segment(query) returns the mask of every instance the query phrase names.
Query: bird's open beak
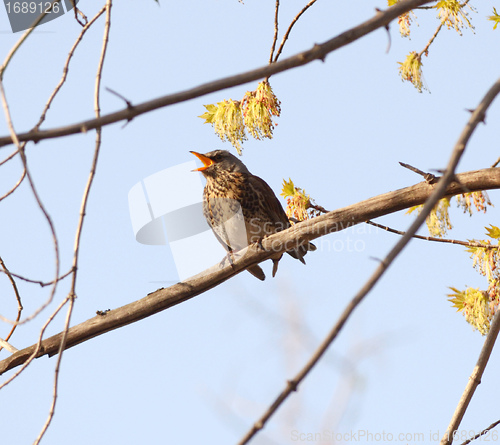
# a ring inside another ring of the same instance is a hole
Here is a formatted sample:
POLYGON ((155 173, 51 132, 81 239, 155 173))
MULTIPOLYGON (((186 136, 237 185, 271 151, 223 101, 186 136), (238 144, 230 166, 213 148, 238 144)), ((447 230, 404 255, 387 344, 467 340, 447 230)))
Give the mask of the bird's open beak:
POLYGON ((209 158, 202 154, 192 151, 189 152, 191 153, 200 159, 203 162, 204 166, 193 170, 191 171, 203 171, 210 167, 214 162, 209 158))

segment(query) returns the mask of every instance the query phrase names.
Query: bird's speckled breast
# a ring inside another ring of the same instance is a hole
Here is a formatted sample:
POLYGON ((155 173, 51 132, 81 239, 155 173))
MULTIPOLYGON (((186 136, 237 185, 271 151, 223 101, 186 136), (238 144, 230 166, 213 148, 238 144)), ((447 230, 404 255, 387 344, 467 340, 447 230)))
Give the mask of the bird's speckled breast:
POLYGON ((221 241, 232 250, 238 250, 251 243, 256 242, 265 236, 276 232, 279 227, 266 209, 266 198, 262 193, 251 186, 246 173, 227 173, 223 175, 219 175, 215 178, 207 178, 207 183, 204 191, 203 208, 204 215, 212 228, 221 241), (246 230, 246 234, 240 233, 246 230), (240 220, 243 215, 244 221, 240 220))

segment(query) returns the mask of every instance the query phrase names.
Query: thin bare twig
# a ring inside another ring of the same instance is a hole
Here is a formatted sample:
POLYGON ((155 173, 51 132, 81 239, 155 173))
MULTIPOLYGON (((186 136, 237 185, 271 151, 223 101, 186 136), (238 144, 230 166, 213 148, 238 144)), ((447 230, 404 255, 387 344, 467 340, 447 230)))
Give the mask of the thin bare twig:
MULTIPOLYGON (((432 44, 446 22, 447 21, 450 14, 447 12, 446 16, 442 19, 435 32, 421 52, 417 54, 417 58, 420 60, 423 54, 427 55, 429 47, 432 44)), ((461 8, 468 4, 470 0, 467 0, 461 4, 460 5, 461 8)), ((427 9, 427 7, 423 7, 419 9, 427 9)), ((428 7, 428 9, 431 9, 435 7, 433 7, 428 7)), ((460 34, 462 33, 459 30, 460 34)))
MULTIPOLYGON (((249 442, 264 426, 269 419, 289 396, 292 392, 296 391, 299 385, 317 363, 337 336, 353 312, 382 276, 390 265, 404 248, 423 223, 439 200, 445 195, 448 185, 452 183, 455 177, 455 170, 469 140, 479 123, 483 122, 486 111, 491 103, 500 91, 500 78, 489 90, 473 113, 458 139, 451 154, 445 173, 435 187, 420 213, 407 231, 394 246, 384 260, 380 262, 375 271, 347 306, 339 319, 300 372, 293 379, 288 380, 285 387, 265 412, 255 423, 238 444, 243 445, 249 442)), ((500 327, 500 311, 496 314, 497 322, 500 327)), ((448 431, 454 432, 455 428, 448 431)), ((490 332, 494 329, 492 325, 490 332)))
MULTIPOLYGON (((404 0, 382 12, 378 13, 370 19, 321 44, 314 45, 312 49, 305 51, 283 60, 246 72, 203 84, 193 88, 169 95, 161 97, 135 105, 132 109, 128 108, 102 116, 98 119, 92 119, 61 127, 35 132, 19 133, 17 138, 21 141, 32 141, 36 142, 41 140, 60 137, 72 134, 78 134, 124 120, 129 121, 142 114, 158 109, 206 95, 218 91, 257 80, 304 65, 316 60, 324 60, 328 54, 380 28, 385 26, 400 15, 418 6, 430 2, 430 0, 404 0)), ((0 140, 0 147, 12 144, 13 140, 11 136, 2 136, 0 140)))
MULTIPOLYGON (((420 239, 428 241, 461 245, 467 247, 478 247, 488 249, 497 249, 499 245, 490 245, 477 242, 464 241, 451 239, 446 239, 428 236, 423 236, 414 234, 412 238, 420 239)), ((387 226, 376 223, 372 221, 366 221, 366 223, 394 234, 403 235, 405 234, 405 232, 394 229, 387 226)))
MULTIPOLYGON (((85 33, 89 28, 105 11, 105 5, 88 24, 85 25, 70 51, 68 55, 67 59, 63 68, 63 75, 60 81, 51 95, 45 106, 40 118, 38 122, 32 130, 33 131, 37 131, 45 119, 46 118, 46 114, 55 97, 64 83, 67 77, 69 64, 76 48, 81 41, 85 33)), ((0 197, 0 201, 1 201, 11 195, 22 183, 26 176, 26 168, 24 168, 21 176, 17 183, 10 190, 0 197)), ((15 151, 0 163, 0 166, 14 157, 20 151, 15 151)), ((26 142, 21 145, 21 150, 24 150, 26 142)))
POLYGON ((20 351, 17 349, 5 340, 4 340, 0 338, 0 349, 5 349, 11 353, 12 354, 13 354, 20 351))
POLYGON ((43 204, 35 186, 28 167, 26 155, 24 149, 25 144, 21 144, 15 131, 11 117, 6 95, 3 86, 3 82, 0 77, 0 94, 8 127, 11 134, 12 139, 17 147, 25 170, 27 179, 36 202, 38 206, 45 218, 49 227, 51 234, 54 248, 55 262, 55 274, 54 283, 47 301, 43 304, 29 316, 17 324, 21 324, 34 318, 51 303, 55 294, 57 288, 60 265, 59 250, 59 246, 57 237, 52 219, 43 204))
POLYGON ((427 183, 432 184, 436 182, 437 180, 436 176, 430 173, 427 173, 422 171, 415 167, 405 163, 401 162, 398 163, 403 167, 406 168, 415 173, 422 176, 427 183))
POLYGON ((280 0, 276 0, 275 8, 274 27, 274 35, 270 53, 269 63, 270 65, 273 61, 273 57, 277 41, 278 35, 278 29, 279 31, 278 22, 279 12, 280 0))
MULTIPOLYGON (((39 286, 44 287, 51 285, 53 285, 55 281, 60 281, 69 276, 73 271, 72 267, 71 269, 56 279, 48 282, 45 282, 40 280, 36 280, 28 278, 10 271, 9 272, 12 276, 16 278, 29 283, 41 285, 39 286)), ((0 270, 0 273, 6 273, 2 270, 0 270)))
POLYGON ((26 176, 26 168, 23 168, 23 172, 22 172, 21 176, 15 185, 8 191, 2 196, 0 197, 0 201, 4 200, 6 198, 16 191, 15 190, 21 185, 26 176))
POLYGON ((292 21, 284 35, 273 62, 277 62, 285 44, 288 38, 293 27, 298 20, 316 1, 317 0, 310 0, 308 4, 300 11, 292 21))
MULTIPOLYGON (((53 395, 51 405, 47 419, 33 445, 38 445, 46 432, 54 416, 57 398, 59 375, 63 352, 66 348, 71 316, 73 311, 76 295, 76 282, 78 267, 79 253, 82 229, 86 213, 86 209, 91 187, 95 176, 98 158, 101 145, 101 137, 102 129, 98 128, 96 132, 96 138, 94 155, 90 172, 83 196, 78 224, 75 237, 74 251, 72 268, 73 272, 71 287, 68 297, 69 301, 69 305, 60 345, 54 374, 53 395)), ((95 114, 98 119, 100 116, 100 95, 102 72, 108 44, 109 40, 109 34, 111 23, 111 14, 112 0, 107 0, 105 5, 106 15, 102 48, 97 70, 95 86, 95 114)))
MULTIPOLYGON (((14 373, 13 375, 0 385, 0 390, 2 389, 20 375, 34 359, 38 357, 41 349, 43 336, 46 330, 49 325, 60 311, 68 302, 69 298, 67 296, 59 305, 44 324, 41 330, 36 344, 32 346, 32 350, 28 356, 25 360, 23 360, 21 368, 14 373)), ((61 343, 59 341, 58 345, 61 343)))
MULTIPOLYGON (((428 236, 423 236, 415 234, 412 238, 420 239, 428 241, 446 243, 461 245, 467 247, 478 247, 488 249, 497 249, 499 245, 492 245, 480 243, 479 242, 463 241, 451 239, 446 239, 428 236)), ((400 235, 404 235, 406 232, 397 230, 381 224, 368 220, 365 223, 389 232, 400 235)), ((310 204, 309 207, 314 209, 322 213, 328 213, 328 211, 323 207, 319 205, 315 204, 310 204)), ((425 177, 425 176, 429 175, 407 164, 399 163, 403 166, 409 168, 414 171, 413 169, 417 170, 417 174, 418 173, 425 177)))
POLYGON ((55 407, 57 398, 58 386, 58 381, 62 357, 68 333, 71 316, 73 309, 75 300, 72 296, 68 296, 64 301, 65 302, 69 301, 69 305, 66 316, 58 357, 54 373, 53 397, 51 405, 48 416, 45 423, 42 428, 38 436, 34 441, 33 445, 39 445, 40 441, 47 430, 53 418, 55 411, 55 407))
POLYGON ((6 158, 2 161, 0 161, 0 166, 1 166, 6 163, 12 159, 18 154, 18 150, 17 149, 13 152, 6 158))
MULTIPOLYGON (((330 211, 328 210, 327 210, 323 207, 317 204, 313 204, 312 201, 311 203, 312 199, 309 204, 308 208, 311 208, 319 212, 320 213, 327 213, 330 211)), ((297 220, 296 222, 298 222, 297 220)))
POLYGON ((500 162, 500 156, 492 165, 491 167, 493 168, 497 167, 500 162))
MULTIPOLYGON (((89 196, 91 187, 95 176, 97 165, 101 144, 101 139, 102 129, 98 128, 96 132, 96 137, 94 155, 89 175, 83 196, 75 239, 74 253, 72 269, 74 270, 71 287, 73 293, 75 292, 79 253, 81 235, 89 196)), ((95 92, 95 114, 98 119, 101 113, 100 106, 100 92, 103 66, 109 39, 109 33, 111 21, 110 17, 112 2, 111 0, 107 0, 106 7, 106 20, 102 51, 98 66, 96 77, 95 92)))
MULTIPOLYGON (((0 83, 3 82, 3 77, 6 69, 16 52, 37 26, 49 12, 54 4, 60 0, 53 0, 49 8, 44 8, 43 13, 39 16, 35 20, 11 49, 7 55, 3 63, 0 67, 0 83)), ((3 161, 0 164, 1 165, 13 158, 16 154, 20 152, 21 147, 17 136, 13 130, 12 123, 9 127, 12 142, 17 146, 18 150, 12 154, 3 161)), ((12 194, 20 185, 26 176, 27 170, 25 165, 21 177, 13 188, 3 195, 0 199, 0 201, 12 194)), ((9 116, 8 119, 10 119, 10 115, 5 95, 2 84, 1 87, 5 113, 9 116)), ((21 148, 24 149, 24 143, 21 148)))
MULTIPOLYGON (((86 24, 84 26, 76 40, 70 50, 66 59, 63 69, 63 74, 58 84, 55 88, 48 100, 46 104, 39 120, 32 130, 33 131, 37 131, 46 118, 46 114, 52 103, 54 99, 62 87, 66 80, 68 75, 70 62, 74 54, 76 49, 81 42, 84 36, 87 31, 93 24, 106 10, 106 6, 102 6, 104 7, 86 24)), ((76 12, 76 5, 75 10, 76 12)))
POLYGON ((427 55, 428 50, 430 46, 433 42, 441 30, 443 26, 444 22, 442 21, 441 21, 434 34, 420 53, 418 53, 417 58, 420 59, 421 59, 422 55, 427 55))
MULTIPOLYGON (((43 122, 45 120, 46 114, 52 102, 66 80, 71 59, 77 47, 81 41, 84 35, 89 28, 106 10, 106 5, 92 18, 90 22, 86 23, 70 51, 63 68, 63 75, 60 81, 51 95, 43 111, 38 123, 34 127, 33 131, 36 131, 43 122)), ((41 281, 32 280, 18 275, 16 277, 29 282, 40 284, 42 287, 47 285, 54 284, 69 275, 74 270, 72 269, 62 276, 48 283, 45 283, 41 281)), ((10 57, 7 58, 2 68, 5 69, 8 63, 17 49, 30 33, 28 31, 21 41, 19 41, 14 50, 10 52, 10 57)), ((26 174, 26 168, 19 182, 8 194, 3 196, 0 200, 4 198, 14 191, 24 178, 26 174)), ((19 149, 1 163, 0 165, 12 158, 19 153, 19 149)), ((75 9, 75 14, 78 9, 73 1, 73 5, 75 9)), ((80 12, 86 21, 88 19, 80 12)), ((23 143, 22 150, 24 150, 24 145, 23 143)))
POLYGON ((116 96, 125 102, 127 108, 133 108, 133 106, 132 102, 122 95, 114 90, 108 87, 105 88, 105 90, 116 96))
MULTIPOLYGON (((54 4, 61 0, 52 0, 51 4, 50 6, 46 5, 44 7, 43 13, 39 16, 37 18, 25 32, 21 37, 11 49, 7 55, 3 63, 0 67, 0 81, 3 81, 3 76, 6 69, 8 65, 17 51, 24 42, 35 29, 37 26, 49 12, 52 8, 54 4)), ((15 142, 13 138, 12 143, 15 142)))
POLYGON ((87 25, 88 24, 88 20, 84 13, 76 6, 76 2, 75 0, 71 0, 72 5, 75 13, 75 20, 83 27, 87 25), (83 21, 80 21, 78 15, 81 15, 83 21))
MULTIPOLYGON (((2 258, 0 256, 0 265, 5 273, 6 273, 13 288, 14 294, 16 298, 18 305, 18 309, 17 316, 15 322, 10 331, 4 339, 7 343, 10 338, 14 332, 17 326, 17 322, 19 322, 23 308, 20 295, 15 281, 5 264, 2 258)), ((0 346, 0 350, 3 348, 0 346)))
POLYGON ((498 420, 483 430, 482 431, 471 438, 462 443, 461 445, 468 445, 468 444, 484 435, 489 431, 495 427, 500 424, 500 420, 498 420))

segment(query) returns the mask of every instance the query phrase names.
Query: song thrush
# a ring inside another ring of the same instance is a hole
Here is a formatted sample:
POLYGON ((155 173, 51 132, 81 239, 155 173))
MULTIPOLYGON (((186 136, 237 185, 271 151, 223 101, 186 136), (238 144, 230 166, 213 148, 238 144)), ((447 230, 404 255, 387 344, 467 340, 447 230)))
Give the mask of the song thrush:
MULTIPOLYGON (((236 157, 227 151, 223 150, 217 150, 204 154, 190 151, 204 163, 203 167, 196 169, 202 173, 207 181, 204 189, 203 204, 203 213, 218 240, 228 252, 228 256, 252 243, 261 241, 263 237, 288 228, 291 224, 279 201, 270 187, 264 180, 250 173, 246 166, 236 157)), ((309 243, 286 252, 305 264, 303 257, 309 250, 317 250, 313 243, 309 243)), ((246 269, 253 275, 262 281, 266 276, 260 266, 255 265, 246 269)), ((273 264, 273 277, 275 276, 282 253, 271 257, 273 264)))

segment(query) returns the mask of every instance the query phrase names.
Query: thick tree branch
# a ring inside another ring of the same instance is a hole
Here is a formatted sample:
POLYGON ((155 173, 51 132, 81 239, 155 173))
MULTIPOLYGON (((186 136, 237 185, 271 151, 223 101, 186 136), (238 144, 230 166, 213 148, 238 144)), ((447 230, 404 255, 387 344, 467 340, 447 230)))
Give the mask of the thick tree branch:
MULTIPOLYGON (((200 85, 191 89, 164 96, 96 118, 70 125, 42 131, 32 131, 25 133, 21 133, 17 135, 20 142, 29 141, 37 142, 41 140, 81 133, 124 120, 129 121, 140 115, 157 109, 203 96, 207 94, 261 79, 297 67, 305 65, 316 60, 324 60, 328 54, 370 33, 379 28, 388 26, 389 23, 403 13, 429 2, 429 0, 404 0, 384 11, 377 11, 374 17, 351 29, 321 44, 314 45, 312 49, 260 68, 243 73, 200 85)), ((12 137, 3 135, 0 139, 0 147, 12 144, 12 137)))
MULTIPOLYGON (((330 233, 341 231, 359 223, 424 203, 438 185, 422 182, 415 185, 374 197, 358 203, 328 213, 295 225, 284 231, 266 238, 262 242, 263 250, 256 246, 249 246, 245 255, 234 262, 234 269, 229 265, 221 269, 216 267, 212 273, 203 275, 167 288, 158 290, 141 299, 88 320, 70 328, 67 335, 66 349, 107 332, 140 320, 188 300, 220 284, 253 264, 266 260, 275 253, 290 250, 292 246, 310 241, 330 233)), ((472 191, 495 189, 500 188, 500 169, 492 168, 464 173, 457 175, 458 183, 454 182, 447 187, 445 195, 450 196, 462 193, 464 184, 472 191)), ((0 362, 0 374, 23 364, 37 348, 35 344, 14 354, 0 362)), ((45 355, 53 356, 58 353, 62 338, 61 333, 42 341, 37 357, 45 355)))

